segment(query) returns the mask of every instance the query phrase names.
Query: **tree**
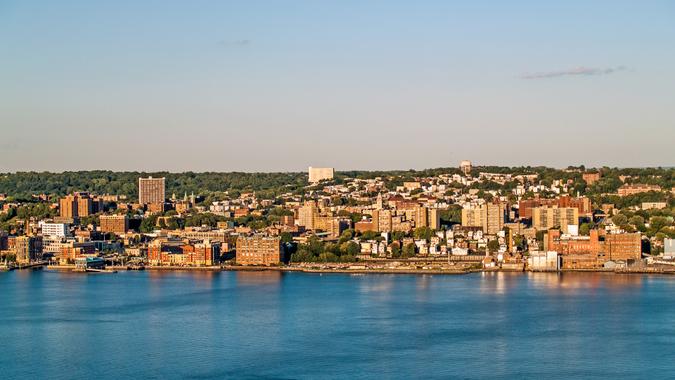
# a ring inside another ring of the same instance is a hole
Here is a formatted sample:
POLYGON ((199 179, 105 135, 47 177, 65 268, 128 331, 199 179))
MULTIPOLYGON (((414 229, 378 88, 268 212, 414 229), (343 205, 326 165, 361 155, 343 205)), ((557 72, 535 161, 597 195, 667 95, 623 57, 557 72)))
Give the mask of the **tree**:
POLYGON ((618 214, 612 217, 612 222, 616 225, 621 226, 625 226, 628 222, 628 217, 625 215, 621 213, 618 214))
POLYGON ((281 240, 283 243, 287 243, 292 242, 293 238, 290 232, 282 232, 280 235, 281 240))
POLYGON ((394 241, 389 247, 391 253, 393 258, 399 258, 401 255, 401 249, 400 244, 398 241, 394 241))
POLYGON ((414 237, 417 239, 422 239, 428 241, 429 241, 432 235, 432 229, 428 227, 419 227, 414 230, 414 237))
POLYGON ((645 230, 644 218, 642 216, 638 215, 634 215, 629 219, 629 223, 635 226, 638 230, 643 231, 645 230))
POLYGON ((416 247, 414 243, 410 243, 406 245, 405 245, 402 251, 402 253, 401 257, 405 258, 414 257, 415 255, 415 249, 416 247))
POLYGON ((364 240, 383 240, 382 236, 376 231, 365 231, 361 234, 361 238, 364 240))
POLYGON ((350 241, 348 242, 342 243, 340 246, 340 250, 342 254, 347 255, 354 256, 360 253, 360 246, 356 242, 350 241))
POLYGON ((493 253, 498 251, 500 245, 498 241, 499 240, 493 239, 495 240, 490 240, 487 245, 488 250, 493 253))
POLYGON ((592 230, 593 225, 590 223, 582 223, 579 228, 579 234, 581 235, 588 236, 590 233, 591 228, 592 230))

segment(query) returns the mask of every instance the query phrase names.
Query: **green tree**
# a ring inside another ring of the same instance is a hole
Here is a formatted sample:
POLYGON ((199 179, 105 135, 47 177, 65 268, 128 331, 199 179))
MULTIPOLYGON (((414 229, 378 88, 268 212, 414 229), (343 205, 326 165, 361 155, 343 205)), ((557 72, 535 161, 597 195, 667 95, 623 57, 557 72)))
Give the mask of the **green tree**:
POLYGON ((343 255, 347 255, 354 256, 360 253, 360 247, 358 243, 351 241, 347 241, 349 242, 345 242, 340 245, 340 250, 343 255))
POLYGON ((628 217, 625 215, 621 213, 618 214, 612 217, 612 222, 616 225, 621 226, 625 226, 628 222, 628 217))
POLYGON ((406 258, 414 257, 415 253, 416 247, 414 243, 409 243, 403 247, 402 254, 401 252, 401 257, 406 258))
POLYGON ((487 245, 488 250, 493 253, 498 251, 500 245, 498 241, 499 240, 493 239, 495 240, 490 240, 487 245))
POLYGON ((593 225, 590 223, 582 223, 579 228, 579 234, 581 235, 588 236, 590 233, 591 228, 592 230, 593 225))
POLYGON ((414 237, 417 239, 423 239, 427 241, 429 241, 433 233, 432 229, 428 227, 419 227, 414 230, 414 237))
POLYGON ((280 235, 281 241, 285 243, 288 243, 293 241, 293 237, 292 237, 291 233, 287 232, 282 232, 280 235))

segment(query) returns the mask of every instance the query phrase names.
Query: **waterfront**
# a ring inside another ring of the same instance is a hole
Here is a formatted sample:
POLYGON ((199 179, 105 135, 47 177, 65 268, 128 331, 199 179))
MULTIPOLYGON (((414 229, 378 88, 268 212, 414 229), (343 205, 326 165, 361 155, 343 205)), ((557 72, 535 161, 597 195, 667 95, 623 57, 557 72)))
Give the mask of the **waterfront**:
POLYGON ((0 340, 4 349, 0 361, 2 378, 182 378, 401 378, 420 377, 443 378, 663 378, 671 376, 675 339, 673 294, 675 290, 675 277, 592 273, 477 273, 459 276, 362 274, 313 274, 272 271, 248 272, 129 271, 112 274, 83 274, 41 270, 0 273, 0 340))

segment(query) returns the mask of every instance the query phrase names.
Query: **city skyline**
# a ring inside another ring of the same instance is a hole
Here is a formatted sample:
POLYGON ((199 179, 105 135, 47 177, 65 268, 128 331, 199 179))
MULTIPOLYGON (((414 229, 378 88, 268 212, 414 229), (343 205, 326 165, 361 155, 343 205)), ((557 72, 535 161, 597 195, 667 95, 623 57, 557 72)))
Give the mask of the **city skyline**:
POLYGON ((53 171, 98 169, 158 171, 303 171, 308 165, 367 170, 410 169, 452 166, 464 158, 479 164, 611 167, 674 166, 675 155, 669 144, 675 140, 675 114, 670 103, 675 85, 675 52, 668 47, 675 37, 675 5, 669 2, 634 2, 542 4, 530 1, 453 3, 434 1, 412 4, 404 2, 367 2, 258 4, 254 2, 191 5, 176 2, 92 4, 83 1, 31 3, 10 1, 0 4, 0 52, 5 59, 0 77, 0 171, 53 171), (117 152, 113 159, 103 160, 102 150, 117 152))

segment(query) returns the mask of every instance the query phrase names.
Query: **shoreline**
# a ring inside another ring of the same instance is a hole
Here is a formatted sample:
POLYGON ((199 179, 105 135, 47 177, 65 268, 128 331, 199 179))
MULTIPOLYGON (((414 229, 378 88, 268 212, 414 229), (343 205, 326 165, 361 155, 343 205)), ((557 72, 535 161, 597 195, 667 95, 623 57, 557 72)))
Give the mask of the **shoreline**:
MULTIPOLYGON (((481 268, 421 269, 404 268, 400 269, 382 268, 331 268, 309 267, 293 267, 281 266, 277 267, 249 266, 220 266, 198 267, 166 266, 148 266, 143 269, 149 271, 184 271, 207 272, 219 272, 223 271, 234 272, 240 271, 245 272, 259 272, 268 271, 328 274, 332 273, 339 274, 404 274, 423 275, 427 274, 436 275, 461 275, 473 273, 595 273, 620 274, 648 274, 675 275, 675 269, 653 268, 617 269, 567 269, 556 271, 523 269, 481 268)), ((75 266, 63 265, 44 266, 47 270, 58 271, 68 271, 76 273, 75 266)), ((134 269, 129 269, 125 266, 109 266, 105 269, 120 271, 138 271, 134 269)))

